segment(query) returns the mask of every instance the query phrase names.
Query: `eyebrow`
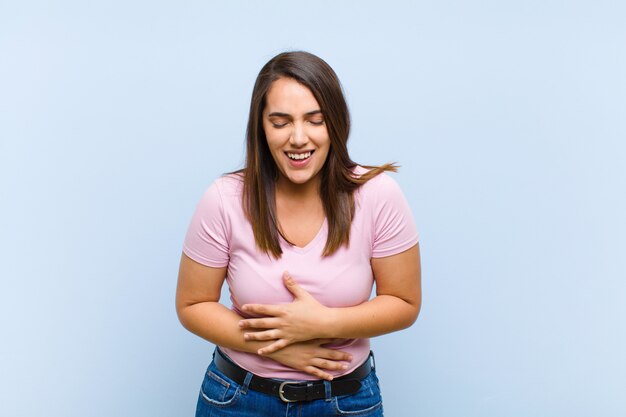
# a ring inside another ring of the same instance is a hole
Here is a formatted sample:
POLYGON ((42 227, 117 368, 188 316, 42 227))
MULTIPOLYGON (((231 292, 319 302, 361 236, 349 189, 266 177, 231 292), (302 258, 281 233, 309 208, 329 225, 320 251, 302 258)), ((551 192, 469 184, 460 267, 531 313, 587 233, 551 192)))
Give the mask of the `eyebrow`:
MULTIPOLYGON (((293 117, 289 114, 280 112, 273 112, 268 115, 268 117, 286 117, 288 118, 293 117)), ((320 109, 316 109, 318 110, 313 110, 306 113, 305 112, 305 116, 311 116, 322 113, 320 109)))

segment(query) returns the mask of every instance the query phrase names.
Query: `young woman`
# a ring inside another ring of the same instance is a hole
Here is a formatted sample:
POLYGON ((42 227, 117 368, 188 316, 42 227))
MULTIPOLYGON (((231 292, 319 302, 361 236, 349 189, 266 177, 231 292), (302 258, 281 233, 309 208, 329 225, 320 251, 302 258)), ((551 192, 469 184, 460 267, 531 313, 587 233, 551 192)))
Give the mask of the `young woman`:
POLYGON ((421 303, 420 266, 418 235, 409 208, 397 183, 384 173, 395 166, 367 167, 357 165, 348 155, 349 113, 341 87, 333 70, 321 59, 305 51, 278 54, 261 69, 253 90, 247 132, 247 155, 244 169, 221 177, 210 186, 197 206, 185 239, 175 304, 181 323, 190 331, 218 346, 201 386, 196 416, 275 416, 292 414, 300 416, 353 415, 382 416, 382 402, 368 338, 407 328, 417 319, 421 303), (229 286, 232 310, 218 302, 225 278, 229 286), (374 281, 377 295, 369 300, 374 281))

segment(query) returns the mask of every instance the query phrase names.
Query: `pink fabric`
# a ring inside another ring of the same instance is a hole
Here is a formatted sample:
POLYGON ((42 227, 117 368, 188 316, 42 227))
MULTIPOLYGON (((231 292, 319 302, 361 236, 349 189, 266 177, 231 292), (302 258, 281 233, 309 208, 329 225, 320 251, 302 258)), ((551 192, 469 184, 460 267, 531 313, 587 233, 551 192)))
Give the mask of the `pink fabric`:
MULTIPOLYGON (((355 194, 356 210, 351 230, 349 248, 342 247, 330 257, 321 257, 327 236, 327 224, 325 220, 316 237, 304 247, 294 247, 281 239, 282 257, 277 260, 257 249, 250 223, 246 220, 241 203, 242 183, 239 177, 231 174, 217 179, 206 191, 198 204, 189 226, 183 247, 184 253, 197 262, 210 267, 228 267, 227 280, 234 312, 246 317, 239 308, 246 303, 282 304, 291 302, 293 297, 282 283, 282 271, 289 271, 294 280, 323 304, 330 307, 343 307, 361 304, 370 298, 374 279, 370 263, 371 258, 384 257, 400 253, 414 246, 418 241, 418 235, 410 209, 397 183, 389 175, 381 174, 364 184, 355 194)), ((284 379, 305 380, 316 379, 311 375, 289 368, 269 359, 229 349, 223 349, 227 355, 242 367, 260 376, 284 379)), ((370 347, 369 339, 347 339, 331 347, 349 352, 353 355, 352 368, 334 375, 347 374, 367 358, 370 347)), ((356 173, 364 173, 365 169, 357 167, 356 173)))

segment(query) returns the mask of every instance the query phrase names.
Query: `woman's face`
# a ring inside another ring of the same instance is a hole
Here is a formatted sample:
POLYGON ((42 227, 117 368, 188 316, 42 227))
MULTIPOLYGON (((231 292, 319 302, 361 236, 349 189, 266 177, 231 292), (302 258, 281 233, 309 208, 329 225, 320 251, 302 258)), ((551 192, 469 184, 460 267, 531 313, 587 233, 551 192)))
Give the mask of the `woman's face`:
POLYGON ((263 114, 263 126, 269 147, 280 173, 279 183, 286 180, 297 185, 308 184, 311 180, 318 181, 318 175, 324 164, 330 148, 330 140, 325 122, 319 105, 312 93, 307 87, 290 78, 281 78, 273 82, 266 96, 266 104, 263 114))

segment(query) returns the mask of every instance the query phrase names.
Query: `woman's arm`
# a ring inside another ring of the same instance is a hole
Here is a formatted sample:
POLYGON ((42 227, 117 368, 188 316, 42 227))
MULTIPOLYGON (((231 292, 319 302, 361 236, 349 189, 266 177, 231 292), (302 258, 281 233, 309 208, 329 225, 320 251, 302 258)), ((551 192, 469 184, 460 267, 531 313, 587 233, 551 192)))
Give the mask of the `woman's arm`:
POLYGON ((406 328, 413 324, 419 313, 421 305, 421 274, 419 244, 399 254, 382 258, 372 258, 371 263, 376 283, 376 297, 357 306, 340 308, 328 308, 318 302, 286 275, 285 282, 287 287, 295 296, 294 302, 282 305, 265 305, 251 304, 242 307, 245 311, 264 316, 264 318, 242 320, 239 324, 242 329, 263 330, 245 333, 245 339, 252 341, 276 341, 257 351, 264 355, 277 351, 292 343, 318 338, 360 338, 377 336, 406 328))
MULTIPOLYGON (((260 349, 268 345, 268 341, 245 341, 244 336, 244 331, 237 326, 242 317, 219 303, 222 287, 226 274, 227 267, 217 268, 208 267, 195 262, 183 253, 181 259, 176 296, 176 308, 180 322, 189 331, 217 345, 245 352, 255 353, 260 349)), ((322 370, 340 370, 345 368, 345 364, 339 361, 351 361, 350 355, 344 352, 323 348, 322 344, 331 342, 331 340, 314 340, 301 343, 267 356, 284 364, 324 379, 332 379, 332 376, 322 370)))
POLYGON ((237 314, 219 303, 222 287, 226 274, 227 267, 217 268, 208 267, 200 264, 183 254, 181 258, 176 295, 176 309, 180 322, 187 330, 217 345, 247 352, 255 352, 255 348, 262 347, 260 342, 246 342, 241 331, 237 330, 236 323, 242 318, 237 314))
POLYGON ((372 258, 371 263, 376 283, 376 297, 369 301, 358 306, 338 309, 334 309, 330 317, 330 329, 329 334, 335 334, 339 337, 346 338, 372 337, 400 330, 409 327, 417 320, 421 307, 421 275, 419 243, 412 248, 399 254, 382 258, 372 258))

